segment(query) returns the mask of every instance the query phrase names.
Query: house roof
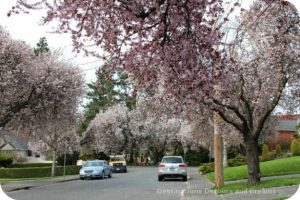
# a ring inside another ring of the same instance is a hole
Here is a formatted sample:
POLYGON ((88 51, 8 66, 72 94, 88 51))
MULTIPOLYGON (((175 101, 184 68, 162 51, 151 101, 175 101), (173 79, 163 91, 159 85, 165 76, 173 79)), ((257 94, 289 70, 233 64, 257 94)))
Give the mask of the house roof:
POLYGON ((3 144, 0 148, 0 149, 4 147, 6 144, 10 144, 12 146, 16 149, 21 149, 26 150, 28 149, 28 145, 27 141, 23 140, 20 136, 12 135, 5 135, 3 138, 5 142, 5 144, 3 144))
POLYGON ((292 115, 278 115, 274 117, 276 117, 278 122, 276 126, 276 129, 279 131, 290 131, 294 132, 296 131, 296 127, 297 125, 300 121, 300 116, 299 114, 296 114, 292 115))
POLYGON ((297 124, 297 120, 280 120, 278 124, 277 129, 279 131, 295 131, 297 124))

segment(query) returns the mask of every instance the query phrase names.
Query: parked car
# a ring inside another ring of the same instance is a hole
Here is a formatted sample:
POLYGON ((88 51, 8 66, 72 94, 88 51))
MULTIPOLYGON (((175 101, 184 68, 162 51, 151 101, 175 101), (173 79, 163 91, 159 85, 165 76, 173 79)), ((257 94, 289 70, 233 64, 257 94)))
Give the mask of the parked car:
POLYGON ((182 157, 180 156, 164 156, 162 159, 162 160, 159 165, 158 176, 158 181, 161 181, 165 179, 166 178, 181 178, 184 180, 182 181, 187 181, 187 166, 184 162, 182 157))
POLYGON ((111 165, 108 165, 107 161, 103 160, 90 160, 92 161, 87 161, 82 167, 80 170, 79 175, 80 175, 80 179, 83 180, 86 178, 99 178, 103 179, 107 176, 109 178, 113 177, 112 176, 112 170, 110 166, 111 165))
POLYGON ((127 170, 127 163, 125 157, 122 155, 118 155, 116 156, 110 156, 110 160, 109 163, 112 168, 112 171, 115 172, 125 172, 126 174, 127 170))

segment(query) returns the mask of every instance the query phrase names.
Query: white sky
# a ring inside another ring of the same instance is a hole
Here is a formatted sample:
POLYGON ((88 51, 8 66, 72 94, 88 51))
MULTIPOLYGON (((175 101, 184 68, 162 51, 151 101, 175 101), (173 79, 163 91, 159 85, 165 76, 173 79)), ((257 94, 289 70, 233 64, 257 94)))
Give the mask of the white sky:
MULTIPOLYGON (((46 37, 50 48, 53 49, 63 49, 64 59, 69 60, 73 63, 79 65, 83 70, 86 75, 85 77, 87 82, 90 82, 91 80, 95 80, 95 68, 100 65, 96 58, 89 57, 85 57, 72 52, 72 44, 70 36, 66 34, 58 34, 50 33, 54 28, 50 26, 43 26, 39 25, 44 12, 40 11, 34 11, 29 14, 12 15, 11 17, 7 17, 7 13, 11 8, 15 4, 16 0, 0 0, 0 25, 6 28, 14 39, 19 39, 24 41, 33 47, 34 47, 41 37, 46 37)), ((300 0, 288 0, 292 3, 297 7, 298 11, 300 11, 300 0)), ((254 0, 243 0, 243 5, 248 5, 254 0)))

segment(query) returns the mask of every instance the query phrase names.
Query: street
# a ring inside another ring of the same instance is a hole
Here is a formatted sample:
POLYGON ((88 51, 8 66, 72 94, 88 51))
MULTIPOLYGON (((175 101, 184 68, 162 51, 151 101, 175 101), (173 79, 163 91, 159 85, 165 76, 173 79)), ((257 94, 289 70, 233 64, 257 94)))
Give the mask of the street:
POLYGON ((298 185, 264 189, 256 192, 252 191, 237 193, 233 193, 222 195, 216 195, 214 190, 211 189, 212 185, 205 176, 199 175, 196 167, 188 167, 189 176, 188 181, 184 182, 180 180, 170 180, 158 182, 157 177, 157 167, 128 167, 128 173, 114 173, 112 178, 87 180, 73 180, 65 182, 47 184, 40 182, 42 186, 38 185, 27 190, 20 190, 8 192, 9 187, 4 184, 3 189, 8 196, 16 200, 102 200, 130 200, 134 199, 149 200, 195 200, 200 198, 203 200, 238 200, 242 199, 246 200, 250 200, 254 199, 259 200, 270 200, 281 197, 289 197, 296 192, 299 186, 298 185))
MULTIPOLYGON (((157 167, 130 167, 127 173, 114 173, 112 178, 87 180, 78 180, 50 185, 41 187, 33 188, 29 190, 23 190, 6 193, 12 198, 18 200, 69 200, 82 200, 86 199, 91 200, 116 200, 123 199, 121 200, 144 199, 157 199, 155 200, 164 199, 170 199, 174 200, 182 198, 183 190, 187 188, 187 183, 180 180, 169 180, 161 182, 158 182, 157 177, 157 167)), ((196 167, 189 170, 196 171, 196 167)))

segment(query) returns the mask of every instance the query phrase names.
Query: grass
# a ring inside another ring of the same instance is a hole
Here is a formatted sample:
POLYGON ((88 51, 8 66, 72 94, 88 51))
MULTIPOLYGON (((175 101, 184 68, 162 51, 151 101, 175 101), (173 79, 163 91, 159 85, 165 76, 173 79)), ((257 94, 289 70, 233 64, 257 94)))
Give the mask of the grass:
MULTIPOLYGON (((300 174, 300 156, 295 157, 284 158, 268 161, 262 162, 260 163, 261 175, 263 177, 282 175, 295 174, 300 174)), ((224 181, 247 179, 248 175, 247 171, 247 167, 248 166, 244 165, 243 166, 231 167, 224 168, 224 181)), ((214 172, 213 172, 206 174, 210 181, 214 182, 214 172)))
MULTIPOLYGON (((296 185, 300 183, 300 178, 283 178, 281 179, 277 179, 261 181, 259 184, 253 185, 249 185, 246 183, 237 183, 227 184, 219 188, 217 188, 217 192, 218 194, 233 193, 243 192, 247 190, 257 190, 265 188, 270 188, 284 186, 296 185)), ((274 189, 274 191, 269 191, 270 192, 273 192, 277 189, 274 189)), ((263 191, 265 192, 269 192, 268 191, 268 190, 263 191)))

